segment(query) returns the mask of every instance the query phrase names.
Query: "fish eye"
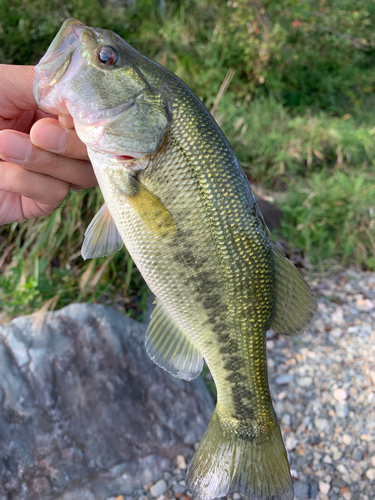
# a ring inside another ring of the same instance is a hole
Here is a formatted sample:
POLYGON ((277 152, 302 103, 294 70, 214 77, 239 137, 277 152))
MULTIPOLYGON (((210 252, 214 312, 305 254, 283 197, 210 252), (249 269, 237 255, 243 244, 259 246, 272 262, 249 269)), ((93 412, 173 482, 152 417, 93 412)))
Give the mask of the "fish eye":
POLYGON ((97 58, 99 62, 103 65, 108 66, 114 66, 116 63, 118 59, 118 55, 116 50, 112 47, 108 45, 101 46, 97 53, 97 58))

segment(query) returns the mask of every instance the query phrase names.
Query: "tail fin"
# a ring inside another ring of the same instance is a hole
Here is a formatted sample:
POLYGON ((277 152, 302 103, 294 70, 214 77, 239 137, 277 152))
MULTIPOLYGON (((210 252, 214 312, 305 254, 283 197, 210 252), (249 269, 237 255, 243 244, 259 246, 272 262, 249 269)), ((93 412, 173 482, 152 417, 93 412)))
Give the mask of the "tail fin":
POLYGON ((235 432, 222 424, 216 409, 194 456, 187 475, 187 485, 194 498, 202 500, 210 500, 225 496, 231 492, 238 491, 242 492, 248 500, 293 500, 294 496, 288 460, 278 425, 266 436, 257 437, 250 440, 238 436, 235 432))

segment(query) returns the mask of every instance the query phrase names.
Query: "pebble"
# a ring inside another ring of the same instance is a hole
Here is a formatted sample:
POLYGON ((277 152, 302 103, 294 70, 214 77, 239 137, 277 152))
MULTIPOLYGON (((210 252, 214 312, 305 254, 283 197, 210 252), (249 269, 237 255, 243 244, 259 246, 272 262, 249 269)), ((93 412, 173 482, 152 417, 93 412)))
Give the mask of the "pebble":
POLYGON ((314 499, 318 496, 319 490, 318 485, 315 483, 314 483, 310 485, 310 499, 314 499))
POLYGON ((166 481, 162 479, 162 480, 157 481, 154 485, 151 486, 150 491, 151 495, 156 498, 163 494, 167 491, 167 485, 166 481))
POLYGON ((331 318, 334 323, 338 325, 341 325, 343 322, 343 312, 342 308, 339 307, 332 313, 331 318))
POLYGON ((187 468, 185 458, 183 455, 178 455, 176 459, 176 463, 178 468, 182 469, 186 469, 187 468))
POLYGON ((371 468, 366 471, 366 475, 367 479, 369 479, 371 481, 375 481, 375 468, 371 468))
POLYGON ((366 299, 358 298, 356 304, 357 308, 361 311, 369 311, 374 308, 374 303, 368 299, 366 299))
POLYGON ((341 418, 346 419, 349 414, 349 409, 347 405, 338 403, 338 404, 335 405, 335 411, 338 417, 341 418))
POLYGON ((275 344, 273 340, 267 340, 266 345, 267 345, 267 349, 270 350, 274 349, 274 346, 275 344))
POLYGON ((301 377, 303 378, 299 378, 297 382, 300 387, 306 388, 311 386, 313 382, 313 379, 310 377, 301 377))
POLYGON ((345 445, 350 445, 352 441, 352 439, 350 435, 346 434, 345 433, 342 437, 342 440, 345 445))
POLYGON ((287 427, 289 427, 291 424, 291 417, 288 413, 284 414, 281 420, 282 423, 287 427))
POLYGON ((333 394, 335 399, 340 402, 344 401, 348 398, 348 394, 346 390, 342 389, 336 389, 333 394))
POLYGON ((284 385, 288 384, 293 381, 293 376, 288 374, 282 374, 277 377, 275 381, 277 385, 284 385))
POLYGON ((335 327, 337 328, 333 328, 330 332, 330 335, 336 338, 340 338, 343 334, 343 330, 341 328, 335 327))
POLYGON ((326 431, 330 430, 330 425, 329 421, 325 418, 319 418, 315 419, 315 424, 318 429, 322 431, 326 431))
POLYGON ((324 495, 328 495, 329 491, 330 491, 331 485, 328 483, 321 481, 319 481, 319 491, 324 495))
POLYGON ((338 464, 337 466, 337 470, 342 474, 344 475, 348 475, 348 471, 346 467, 342 464, 338 464))
POLYGON ((181 494, 185 494, 187 490, 186 484, 185 484, 176 483, 172 485, 172 489, 175 495, 180 493, 181 494))
POLYGON ((294 485, 295 500, 305 500, 309 499, 309 488, 310 490, 309 483, 304 482, 300 481, 294 485))
POLYGON ((288 437, 285 442, 286 449, 289 451, 291 451, 295 449, 298 444, 298 440, 292 437, 288 437))
POLYGON ((371 442, 372 440, 372 436, 371 436, 367 434, 362 434, 360 437, 360 439, 364 441, 371 442))
MULTIPOLYGON (((293 439, 299 443, 292 449, 288 449, 292 469, 297 471, 300 479, 297 484, 310 484, 310 496, 312 484, 319 482, 318 500, 324 495, 331 500, 343 500, 346 496, 355 499, 374 499, 373 482, 366 474, 372 475, 375 468, 375 309, 375 273, 353 269, 349 269, 313 281, 312 288, 318 297, 318 314, 307 333, 298 339, 282 338, 287 344, 280 349, 280 338, 274 338, 274 349, 268 353, 274 362, 274 368, 270 372, 270 386, 277 396, 287 371, 290 378, 285 381, 288 385, 283 398, 277 399, 279 415, 286 442, 290 448, 293 439), (330 486, 327 494, 324 489, 320 488, 321 482, 330 486), (288 418, 285 414, 291 415, 291 423, 288 418)), ((300 498, 301 490, 306 486, 297 486, 296 498, 300 498)))

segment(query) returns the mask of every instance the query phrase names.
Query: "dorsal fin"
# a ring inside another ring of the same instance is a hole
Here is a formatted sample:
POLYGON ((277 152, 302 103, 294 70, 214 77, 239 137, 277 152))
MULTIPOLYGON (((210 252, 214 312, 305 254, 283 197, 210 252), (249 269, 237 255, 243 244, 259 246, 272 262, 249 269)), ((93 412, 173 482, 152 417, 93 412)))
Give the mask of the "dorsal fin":
POLYGON ((123 242, 121 237, 110 214, 106 204, 104 204, 89 225, 85 233, 85 237, 81 252, 83 259, 84 259, 108 256, 122 248, 123 242))
POLYGON ((302 334, 303 332, 311 322, 316 312, 316 301, 311 291, 298 270, 286 257, 280 249, 273 245, 275 260, 275 294, 276 298, 274 316, 271 328, 281 334, 295 336, 302 334))
POLYGON ((203 367, 203 358, 194 344, 180 328, 161 304, 158 301, 151 316, 151 320, 146 333, 146 340, 145 344, 147 353, 156 364, 170 373, 174 376, 186 380, 191 380, 198 377, 203 367))

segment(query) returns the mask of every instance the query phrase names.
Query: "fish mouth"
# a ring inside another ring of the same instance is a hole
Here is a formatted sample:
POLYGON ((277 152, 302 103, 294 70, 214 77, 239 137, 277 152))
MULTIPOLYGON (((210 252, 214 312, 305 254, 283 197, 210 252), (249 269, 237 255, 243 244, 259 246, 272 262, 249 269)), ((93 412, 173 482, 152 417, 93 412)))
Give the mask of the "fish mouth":
POLYGON ((53 99, 49 96, 55 92, 53 92, 56 83, 60 82, 66 74, 72 71, 77 72, 82 64, 76 50, 79 46, 80 40, 83 32, 86 28, 84 24, 74 19, 67 19, 63 24, 46 53, 35 68, 35 76, 33 92, 34 99, 40 109, 46 112, 56 114, 63 112, 68 112, 63 103, 52 103, 53 99))

